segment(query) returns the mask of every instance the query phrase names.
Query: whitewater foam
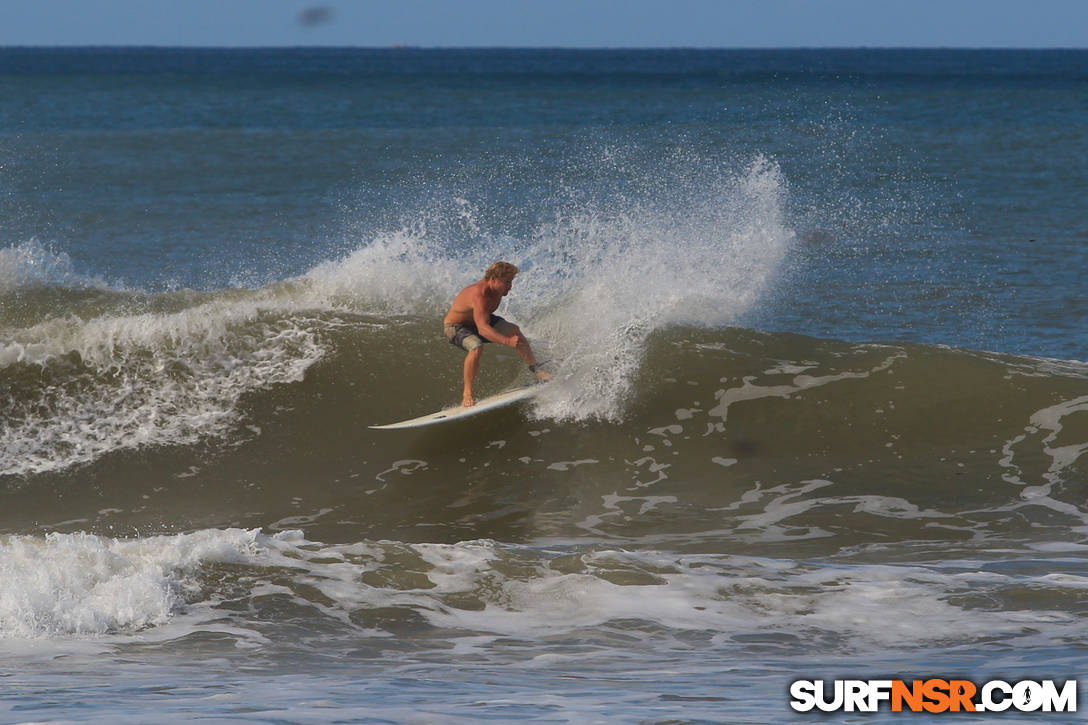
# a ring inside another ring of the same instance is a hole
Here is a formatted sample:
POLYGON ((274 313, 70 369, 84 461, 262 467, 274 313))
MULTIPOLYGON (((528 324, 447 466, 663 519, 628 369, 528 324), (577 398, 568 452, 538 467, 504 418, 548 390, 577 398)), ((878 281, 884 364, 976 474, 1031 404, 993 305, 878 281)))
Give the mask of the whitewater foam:
POLYGON ((784 218, 785 181, 776 165, 761 158, 742 171, 700 178, 702 185, 676 190, 662 199, 638 199, 606 216, 582 212, 564 215, 540 233, 537 268, 550 271, 531 281, 533 327, 549 344, 549 352, 562 361, 560 383, 537 399, 536 414, 556 419, 619 418, 632 388, 650 334, 672 324, 716 326, 735 323, 768 290, 793 238, 784 218))
POLYGON ((0 473, 21 475, 61 469, 93 460, 108 452, 152 445, 186 444, 227 431, 237 420, 237 402, 248 391, 301 380, 307 368, 322 357, 327 350, 303 321, 289 314, 273 313, 258 299, 220 299, 171 314, 108 314, 86 321, 74 315, 50 319, 26 329, 14 331, 0 349, 0 369, 17 364, 40 367, 58 375, 22 376, 20 386, 9 385, 1 396, 8 414, 0 424, 0 473))
POLYGON ((0 294, 9 292, 18 288, 31 285, 46 285, 73 288, 108 288, 107 284, 99 278, 86 276, 77 272, 72 259, 67 253, 55 249, 37 239, 31 239, 19 244, 0 249, 0 294))
MULTIPOLYGON (((377 234, 342 259, 321 264, 299 279, 311 303, 365 313, 428 316, 438 320, 458 289, 480 278, 487 265, 502 257, 523 269, 500 313, 521 325, 542 358, 555 360, 557 382, 536 400, 536 415, 554 419, 617 418, 621 416, 651 333, 672 324, 716 326, 735 323, 764 295, 773 282, 794 236, 784 217, 787 186, 779 167, 762 156, 739 168, 683 157, 663 161, 654 181, 590 199, 561 199, 521 241, 483 227, 472 204, 463 199, 443 213, 452 218, 435 220, 433 208, 394 231, 377 234), (469 240, 453 245, 453 221, 469 240)), ((623 162, 612 158, 613 170, 623 162)))
POLYGON ((1084 577, 1056 577, 1036 561, 1021 571, 1006 562, 991 571, 985 561, 964 560, 900 565, 835 562, 817 563, 778 558, 561 547, 516 546, 483 540, 444 544, 386 541, 328 545, 307 540, 298 530, 266 535, 257 530, 211 529, 184 534, 120 540, 80 533, 0 537, 0 639, 14 644, 29 639, 82 642, 178 639, 197 632, 222 632, 243 647, 272 646, 263 624, 275 631, 277 617, 294 618, 304 610, 310 622, 305 638, 347 638, 356 646, 386 640, 412 621, 416 629, 484 658, 501 655, 505 638, 540 641, 577 634, 584 647, 620 639, 643 646, 690 648, 695 641, 713 642, 717 648, 741 644, 758 635, 769 647, 813 647, 847 653, 955 645, 997 637, 1057 641, 1076 634, 1079 621, 1061 602, 1084 592, 1084 577), (1014 596, 1025 587, 1045 588, 1054 598, 1051 608, 993 610, 971 606, 976 599, 1014 596), (1045 635, 1036 630, 1040 621, 1048 623, 1045 635), (265 613, 253 621, 251 606, 265 613))
MULTIPOLYGON (((83 533, 0 537, 0 639, 78 636, 130 633, 146 628, 165 625, 189 600, 200 598, 200 587, 195 576, 204 561, 246 563, 275 548, 266 545, 275 540, 256 531, 234 530, 219 531, 209 530, 180 535, 129 539, 115 539, 83 533)), ((279 534, 280 540, 288 540, 296 534, 279 534)))

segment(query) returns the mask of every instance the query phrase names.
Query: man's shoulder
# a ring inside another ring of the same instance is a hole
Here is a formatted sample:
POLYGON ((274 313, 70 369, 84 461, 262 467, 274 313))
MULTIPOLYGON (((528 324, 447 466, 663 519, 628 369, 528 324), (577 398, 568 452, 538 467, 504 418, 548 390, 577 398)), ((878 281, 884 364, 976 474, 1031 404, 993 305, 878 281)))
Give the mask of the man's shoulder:
POLYGON ((485 284, 480 281, 466 287, 461 293, 466 293, 475 300, 482 300, 487 298, 487 288, 485 284))

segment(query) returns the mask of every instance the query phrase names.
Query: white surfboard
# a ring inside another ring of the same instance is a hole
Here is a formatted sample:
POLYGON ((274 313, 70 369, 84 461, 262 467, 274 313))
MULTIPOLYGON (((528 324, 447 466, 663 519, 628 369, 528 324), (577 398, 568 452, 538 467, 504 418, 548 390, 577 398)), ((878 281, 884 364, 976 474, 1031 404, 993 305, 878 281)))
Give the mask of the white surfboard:
POLYGON ((474 406, 455 406, 430 414, 404 421, 382 425, 369 426, 370 428, 383 430, 415 428, 462 419, 491 410, 509 405, 534 396, 542 389, 543 385, 538 383, 533 383, 528 385, 514 389, 478 400, 474 406))

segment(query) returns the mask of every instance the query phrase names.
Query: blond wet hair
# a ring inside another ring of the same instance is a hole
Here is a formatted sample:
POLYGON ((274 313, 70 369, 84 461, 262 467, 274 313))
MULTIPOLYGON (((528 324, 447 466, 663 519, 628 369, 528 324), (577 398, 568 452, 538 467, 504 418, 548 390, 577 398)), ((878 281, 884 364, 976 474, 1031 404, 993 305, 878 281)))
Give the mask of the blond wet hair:
POLYGON ((518 267, 508 262, 502 261, 497 261, 490 266, 486 271, 484 277, 485 280, 495 279, 502 280, 512 280, 520 271, 518 267))

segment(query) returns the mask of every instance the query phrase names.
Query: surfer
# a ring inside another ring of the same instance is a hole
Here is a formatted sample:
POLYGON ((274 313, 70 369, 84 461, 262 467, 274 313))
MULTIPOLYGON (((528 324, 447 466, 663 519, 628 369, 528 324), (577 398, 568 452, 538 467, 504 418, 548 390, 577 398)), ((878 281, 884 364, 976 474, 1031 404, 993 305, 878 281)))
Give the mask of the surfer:
POLYGON ((513 347, 540 381, 549 380, 552 376, 540 369, 529 343, 517 326, 494 314, 503 297, 508 294, 519 269, 511 263, 499 261, 491 265, 486 271, 483 279, 464 288, 457 294, 444 320, 444 335, 450 343, 466 351, 463 374, 464 384, 462 405, 467 407, 474 405, 473 384, 478 370, 483 344, 491 342, 513 347))

